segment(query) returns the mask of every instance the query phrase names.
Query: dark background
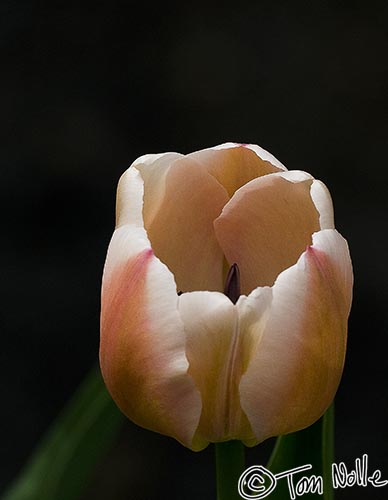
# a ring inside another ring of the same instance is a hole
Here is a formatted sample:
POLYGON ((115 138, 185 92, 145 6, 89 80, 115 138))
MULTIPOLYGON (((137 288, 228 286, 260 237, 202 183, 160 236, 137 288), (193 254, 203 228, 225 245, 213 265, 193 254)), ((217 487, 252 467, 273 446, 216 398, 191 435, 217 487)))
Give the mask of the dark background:
MULTIPOLYGON (((279 158, 289 169, 304 169, 328 184, 334 200, 337 227, 349 242, 355 270, 354 303, 350 320, 348 356, 344 375, 337 397, 336 458, 352 466, 356 458, 368 452, 372 469, 379 467, 388 479, 387 436, 387 319, 388 282, 386 217, 387 213, 388 3, 351 1, 301 2, 280 1, 191 4, 185 2, 131 5, 127 2, 98 2, 73 6, 67 2, 42 3, 0 1, 1 84, 1 162, 2 266, 0 323, 2 331, 0 485, 2 489, 17 473, 39 439, 98 357, 100 281, 106 250, 114 225, 115 188, 120 175, 138 155, 150 152, 177 151, 185 153, 227 141, 258 143, 279 158)), ((142 430, 128 422, 116 444, 101 464, 84 499, 214 499, 212 447, 197 455, 165 437, 142 430)), ((338 492, 337 499, 385 499, 388 489, 355 488, 338 492)), ((252 463, 264 462, 271 443, 250 451, 252 463)))

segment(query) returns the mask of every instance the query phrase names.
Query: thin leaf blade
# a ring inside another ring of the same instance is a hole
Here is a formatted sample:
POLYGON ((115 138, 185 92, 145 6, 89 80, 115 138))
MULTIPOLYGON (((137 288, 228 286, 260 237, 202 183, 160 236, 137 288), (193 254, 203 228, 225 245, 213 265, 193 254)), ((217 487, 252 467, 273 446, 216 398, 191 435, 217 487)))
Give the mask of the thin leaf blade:
POLYGON ((93 368, 63 411, 56 420, 16 480, 0 499, 5 500, 72 500, 78 498, 88 481, 99 458, 103 455, 117 435, 124 418, 113 402, 106 389, 98 368, 93 368))

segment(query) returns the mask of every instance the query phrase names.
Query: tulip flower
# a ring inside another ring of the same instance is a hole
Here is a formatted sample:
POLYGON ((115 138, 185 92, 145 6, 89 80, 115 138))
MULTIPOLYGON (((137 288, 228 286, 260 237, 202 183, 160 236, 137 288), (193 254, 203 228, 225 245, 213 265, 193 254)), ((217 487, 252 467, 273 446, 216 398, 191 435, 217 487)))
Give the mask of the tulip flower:
POLYGON ((119 180, 117 196, 116 228, 109 246, 103 277, 100 362, 105 383, 117 405, 132 421, 148 429, 171 436, 193 450, 203 449, 210 442, 240 440, 250 447, 270 437, 297 431, 315 422, 331 404, 342 374, 346 347, 347 323, 351 302, 353 275, 347 243, 335 228, 330 194, 324 184, 303 171, 289 171, 273 156, 258 146, 228 143, 186 155, 176 153, 150 154, 138 158, 119 180))

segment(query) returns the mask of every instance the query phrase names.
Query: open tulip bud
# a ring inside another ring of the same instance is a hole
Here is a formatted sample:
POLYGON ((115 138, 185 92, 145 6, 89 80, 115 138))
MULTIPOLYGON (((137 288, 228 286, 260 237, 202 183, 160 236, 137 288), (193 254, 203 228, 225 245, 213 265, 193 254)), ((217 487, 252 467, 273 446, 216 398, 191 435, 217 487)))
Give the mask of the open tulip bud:
POLYGON ((104 380, 114 400, 128 417, 140 426, 174 437, 190 449, 201 450, 209 443, 236 439, 252 446, 272 436, 293 432, 308 426, 318 419, 332 402, 342 374, 346 347, 347 323, 351 302, 353 274, 347 243, 334 227, 332 202, 327 188, 306 172, 287 170, 279 161, 258 146, 229 143, 183 156, 177 153, 143 155, 122 175, 118 186, 116 227, 109 247, 103 275, 100 360, 104 380))

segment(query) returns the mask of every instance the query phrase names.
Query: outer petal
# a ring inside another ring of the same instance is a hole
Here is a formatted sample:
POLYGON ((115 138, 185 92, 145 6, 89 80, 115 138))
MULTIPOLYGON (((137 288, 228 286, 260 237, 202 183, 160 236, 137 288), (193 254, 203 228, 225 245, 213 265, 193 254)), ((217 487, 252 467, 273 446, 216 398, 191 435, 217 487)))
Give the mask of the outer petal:
POLYGON ((236 262, 240 267, 242 293, 248 293, 259 285, 272 285, 280 272, 294 264, 307 245, 311 244, 311 234, 319 229, 319 214, 310 196, 310 187, 313 180, 310 175, 299 171, 288 171, 280 173, 270 174, 251 181, 236 192, 214 223, 217 238, 229 264, 236 262))
POLYGON ((179 311, 185 326, 187 337, 187 355, 190 365, 189 371, 201 393, 203 408, 195 439, 202 443, 222 441, 230 439, 241 439, 249 443, 256 438, 240 405, 239 385, 241 376, 250 361, 250 353, 256 345, 266 317, 266 311, 270 302, 271 289, 258 289, 253 297, 241 297, 235 306, 225 295, 214 292, 194 292, 181 295, 179 299, 179 311))
POLYGON ((200 397, 191 377, 187 374, 188 364, 185 353, 185 334, 177 307, 178 300, 173 276, 168 270, 154 255, 141 222, 142 190, 143 183, 139 174, 134 168, 126 173, 127 203, 132 205, 125 218, 126 223, 117 228, 110 243, 104 272, 102 294, 100 363, 104 379, 113 398, 124 413, 133 421, 146 428, 174 437, 188 447, 192 447, 192 439, 198 423, 201 411, 200 397))
POLYGON ((310 193, 312 199, 320 216, 319 215, 320 229, 334 229, 334 215, 333 206, 330 194, 325 184, 318 180, 314 180, 311 186, 310 193))
POLYGON ((273 296, 269 317, 260 341, 240 385, 241 404, 255 433, 257 443, 271 436, 293 432, 311 424, 321 416, 330 404, 338 387, 343 368, 346 344, 347 322, 351 302, 352 284, 352 270, 347 243, 336 230, 324 230, 313 235, 313 245, 306 250, 295 265, 281 273, 272 288, 273 296))

